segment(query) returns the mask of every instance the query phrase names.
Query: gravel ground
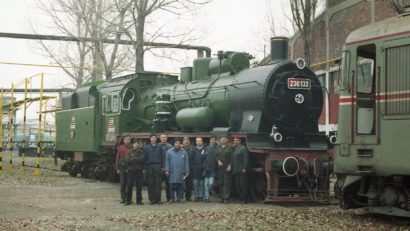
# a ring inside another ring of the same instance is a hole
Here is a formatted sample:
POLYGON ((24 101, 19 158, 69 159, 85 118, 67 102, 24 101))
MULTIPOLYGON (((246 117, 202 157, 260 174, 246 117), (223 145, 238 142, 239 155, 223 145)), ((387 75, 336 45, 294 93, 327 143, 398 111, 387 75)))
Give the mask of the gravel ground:
MULTIPOLYGON (((134 205, 126 206, 119 203, 118 184, 97 181, 86 179, 69 177, 67 173, 46 170, 42 170, 40 176, 31 176, 32 169, 27 168, 25 172, 12 171, 14 172, 3 171, 0 175, 0 230, 410 230, 410 226, 395 224, 388 217, 369 215, 363 210, 352 210, 346 211, 339 209, 337 205, 302 204, 270 205, 252 203, 245 205, 216 203, 217 198, 212 198, 212 203, 189 202, 185 203, 154 205, 147 205, 147 193, 144 186, 143 196, 145 205, 139 206, 134 205)), ((56 168, 51 158, 45 158, 41 165, 56 168)), ((27 164, 33 163, 36 158, 27 158, 27 164)))

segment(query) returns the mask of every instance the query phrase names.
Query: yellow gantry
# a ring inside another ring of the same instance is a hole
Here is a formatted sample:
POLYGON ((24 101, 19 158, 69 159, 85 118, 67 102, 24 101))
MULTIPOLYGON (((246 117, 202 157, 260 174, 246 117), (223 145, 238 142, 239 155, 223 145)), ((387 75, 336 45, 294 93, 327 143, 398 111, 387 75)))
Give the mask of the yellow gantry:
MULTIPOLYGON (((8 130, 8 145, 10 153, 10 160, 8 165, 3 170, 3 128, 0 129, 0 172, 4 170, 13 171, 13 149, 15 141, 13 141, 14 133, 14 114, 22 105, 23 109, 22 146, 22 164, 17 172, 24 172, 26 164, 25 158, 28 141, 26 138, 27 132, 27 110, 31 103, 38 101, 40 102, 39 111, 37 137, 37 152, 36 167, 32 174, 36 176, 40 175, 40 170, 41 156, 44 156, 44 145, 42 145, 41 136, 41 132, 46 130, 46 114, 43 120, 42 116, 46 113, 59 111, 57 108, 57 97, 51 96, 44 96, 44 74, 42 73, 24 79, 16 83, 12 83, 11 88, 6 90, 1 89, 0 96, 0 110, 2 114, 0 116, 0 125, 2 125, 4 115, 9 117, 8 130), (40 77, 40 97, 31 97, 31 92, 29 90, 33 81, 31 80, 35 77, 40 77), (23 84, 24 84, 24 100, 14 100, 14 91, 16 87, 23 84), (47 101, 55 98, 56 105, 54 109, 47 111, 47 101), (10 102, 2 103, 5 98, 5 94, 10 94, 10 102), (27 96, 29 92, 30 96, 27 96)), ((54 134, 54 144, 55 142, 55 136, 54 134)), ((55 131, 55 124, 54 126, 54 133, 55 131)))

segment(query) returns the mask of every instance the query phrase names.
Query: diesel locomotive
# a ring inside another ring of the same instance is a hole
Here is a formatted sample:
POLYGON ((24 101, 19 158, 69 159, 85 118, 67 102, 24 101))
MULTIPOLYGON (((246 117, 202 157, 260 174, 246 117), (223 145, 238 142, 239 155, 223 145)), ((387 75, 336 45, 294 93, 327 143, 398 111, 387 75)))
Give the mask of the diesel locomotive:
POLYGON ((63 110, 57 113, 57 132, 56 155, 67 160, 64 168, 70 175, 112 180, 115 176, 114 167, 115 150, 122 136, 127 135, 145 142, 151 133, 166 133, 169 138, 202 136, 206 139, 213 135, 239 136, 247 147, 251 155, 250 184, 249 189, 253 199, 260 201, 317 200, 329 200, 329 176, 332 170, 332 159, 328 152, 329 143, 326 136, 318 132, 318 119, 322 110, 323 98, 323 90, 315 74, 307 67, 301 58, 295 62, 287 60, 288 38, 271 38, 271 62, 265 66, 250 67, 250 55, 242 52, 218 52, 216 58, 207 57, 194 59, 192 67, 181 68, 180 77, 156 72, 140 72, 103 82, 93 82, 78 89, 72 94, 65 96, 62 101, 63 110))
POLYGON ((407 144, 410 131, 410 10, 407 13, 361 28, 351 33, 346 40, 343 52, 341 87, 340 91, 339 128, 337 140, 335 162, 335 171, 337 178, 335 193, 341 202, 341 207, 346 209, 362 207, 367 208, 370 212, 402 217, 410 217, 410 168, 407 160, 410 160, 410 150, 407 144))

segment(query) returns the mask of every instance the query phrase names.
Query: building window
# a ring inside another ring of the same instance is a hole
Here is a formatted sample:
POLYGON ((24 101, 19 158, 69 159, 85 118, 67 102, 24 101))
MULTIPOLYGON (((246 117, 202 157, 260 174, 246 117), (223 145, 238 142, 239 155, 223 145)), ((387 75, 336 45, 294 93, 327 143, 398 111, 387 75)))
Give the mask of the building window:
POLYGON ((317 77, 323 90, 324 92, 327 86, 326 85, 326 75, 325 73, 323 74, 317 75, 317 77))
POLYGON ((338 83, 339 71, 333 71, 329 73, 329 90, 328 88, 329 94, 330 94, 339 92, 338 91, 338 83))

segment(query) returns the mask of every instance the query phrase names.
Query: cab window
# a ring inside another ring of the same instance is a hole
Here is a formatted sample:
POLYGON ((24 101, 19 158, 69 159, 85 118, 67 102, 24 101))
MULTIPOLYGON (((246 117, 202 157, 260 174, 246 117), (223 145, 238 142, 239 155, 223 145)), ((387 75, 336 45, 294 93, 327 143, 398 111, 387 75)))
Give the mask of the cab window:
POLYGON ((135 93, 133 89, 129 88, 127 88, 124 93, 123 96, 122 109, 125 110, 130 110, 131 108, 131 104, 135 98, 135 93))
POLYGON ((373 92, 373 82, 375 58, 375 53, 376 49, 374 44, 369 44, 371 45, 367 45, 359 47, 357 51, 357 59, 356 74, 357 92, 359 93, 363 93, 368 94, 373 92))
POLYGON ((111 93, 110 93, 102 95, 102 109, 103 115, 110 114, 115 114, 119 112, 120 108, 120 97, 119 93, 115 92, 111 93))
POLYGON ((111 103, 111 111, 112 113, 116 113, 119 112, 120 99, 119 94, 120 93, 112 93, 111 98, 112 98, 111 103))

